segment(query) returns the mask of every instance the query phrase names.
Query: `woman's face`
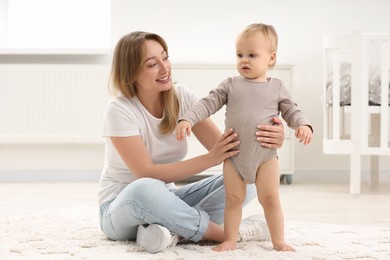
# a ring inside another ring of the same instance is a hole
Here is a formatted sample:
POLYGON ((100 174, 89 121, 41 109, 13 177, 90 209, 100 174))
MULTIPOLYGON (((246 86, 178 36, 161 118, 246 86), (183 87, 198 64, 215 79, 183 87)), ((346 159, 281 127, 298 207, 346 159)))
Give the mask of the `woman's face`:
POLYGON ((140 73, 135 83, 138 91, 143 91, 160 92, 168 90, 172 87, 171 78, 171 64, 168 58, 168 55, 164 49, 161 44, 156 41, 152 40, 148 40, 145 42, 146 50, 146 62, 144 63, 140 73))

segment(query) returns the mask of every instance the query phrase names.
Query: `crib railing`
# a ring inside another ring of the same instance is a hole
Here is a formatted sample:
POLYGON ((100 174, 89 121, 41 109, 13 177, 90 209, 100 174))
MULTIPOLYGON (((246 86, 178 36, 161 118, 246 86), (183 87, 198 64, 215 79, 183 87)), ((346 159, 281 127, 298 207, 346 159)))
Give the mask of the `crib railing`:
POLYGON ((361 185, 361 155, 370 155, 371 163, 370 186, 375 189, 379 184, 379 155, 390 155, 389 131, 390 113, 389 81, 390 73, 390 34, 362 34, 357 31, 349 35, 325 35, 324 40, 324 89, 323 108, 324 128, 323 149, 324 153, 335 154, 350 154, 350 194, 359 194, 361 185), (341 102, 340 92, 341 88, 341 74, 340 70, 342 62, 346 60, 346 56, 350 58, 350 79, 343 74, 343 80, 349 80, 350 88, 350 99, 345 102, 341 102), (370 74, 373 63, 372 59, 374 51, 378 53, 376 63, 380 76, 376 79, 379 93, 375 98, 374 107, 371 101, 372 97, 369 93, 372 79, 370 74), (328 88, 328 78, 330 78, 332 88, 328 88), (376 43, 375 49, 372 44, 376 43))
MULTIPOLYGON (((332 91, 331 102, 329 102, 329 98, 324 98, 324 143, 324 152, 336 154, 349 154, 358 146, 362 154, 389 154, 390 147, 389 140, 389 88, 390 66, 390 34, 362 34, 357 31, 349 35, 326 35, 324 38, 324 79, 329 78, 329 70, 331 70, 332 91), (377 56, 380 57, 378 64, 380 76, 380 104, 377 106, 369 106, 369 89, 370 43, 377 42, 379 47, 377 56), (340 94, 340 66, 345 52, 349 52, 351 65, 351 104, 347 106, 341 105, 340 94), (377 131, 371 126, 379 127, 378 136, 373 136, 372 131, 377 131), (350 123, 345 121, 349 114, 350 118, 350 123), (378 114, 380 118, 373 118, 373 114, 378 114), (372 124, 375 120, 380 122, 372 126, 372 124)), ((328 95, 325 81, 325 89, 324 96, 328 95)))
POLYGON ((108 98, 107 90, 108 78, 108 68, 104 65, 87 65, 29 64, 25 65, 15 64, 0 65, 0 143, 93 143, 102 142, 101 134, 103 110, 108 98))
POLYGON ((390 36, 387 36, 386 40, 381 40, 380 51, 381 55, 381 60, 380 65, 381 63, 381 106, 380 110, 381 120, 380 147, 389 147, 389 106, 389 86, 390 86, 389 81, 390 63, 389 59, 390 55, 390 36))
POLYGON ((344 114, 344 107, 340 105, 340 69, 343 52, 347 52, 351 50, 352 46, 352 39, 351 35, 324 35, 324 55, 323 59, 324 63, 323 70, 324 85, 323 106, 323 127, 324 136, 323 143, 323 149, 325 153, 349 154, 353 148, 350 138, 350 133, 346 138, 344 114), (332 86, 331 99, 327 99, 327 79, 331 77, 332 86))

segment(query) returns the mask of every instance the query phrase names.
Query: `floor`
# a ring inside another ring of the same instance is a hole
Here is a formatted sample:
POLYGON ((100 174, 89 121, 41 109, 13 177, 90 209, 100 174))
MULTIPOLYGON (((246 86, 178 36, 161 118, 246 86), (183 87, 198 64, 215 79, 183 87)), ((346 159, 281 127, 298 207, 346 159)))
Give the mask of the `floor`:
MULTIPOLYGON (((338 224, 353 224, 390 226, 390 182, 381 183, 378 191, 371 191, 367 185, 362 185, 362 195, 349 195, 349 184, 345 181, 318 180, 314 178, 304 178, 304 176, 294 176, 293 183, 289 185, 284 183, 280 187, 280 191, 285 220, 290 220, 308 222, 318 222, 338 224)), ((43 183, 15 183, 0 183, 0 219, 26 213, 55 208, 86 206, 98 206, 96 197, 98 184, 94 182, 43 183)), ((256 213, 261 213, 261 208, 255 199, 244 210, 244 217, 256 213)))

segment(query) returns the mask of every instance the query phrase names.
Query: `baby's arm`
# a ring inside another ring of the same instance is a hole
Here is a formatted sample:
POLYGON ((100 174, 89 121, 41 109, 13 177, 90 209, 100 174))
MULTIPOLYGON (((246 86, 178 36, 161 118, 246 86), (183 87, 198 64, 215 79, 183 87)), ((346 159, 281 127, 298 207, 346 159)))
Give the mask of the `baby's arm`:
POLYGON ((177 126, 176 131, 177 140, 180 141, 181 141, 184 139, 186 132, 188 137, 189 135, 190 137, 191 131, 192 126, 191 125, 188 121, 184 120, 180 120, 180 121, 177 126))
POLYGON ((297 128, 295 132, 295 136, 298 138, 299 142, 304 144, 305 145, 310 143, 312 138, 312 131, 310 127, 306 125, 302 125, 297 128))

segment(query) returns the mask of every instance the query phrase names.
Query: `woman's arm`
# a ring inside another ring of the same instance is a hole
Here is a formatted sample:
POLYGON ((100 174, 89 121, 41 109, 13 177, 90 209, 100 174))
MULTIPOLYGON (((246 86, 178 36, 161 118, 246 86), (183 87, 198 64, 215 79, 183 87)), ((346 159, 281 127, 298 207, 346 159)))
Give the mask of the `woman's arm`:
POLYGON ((203 146, 209 151, 210 151, 218 139, 222 134, 221 132, 216 125, 210 118, 205 118, 207 119, 203 120, 196 124, 192 127, 192 131, 193 133, 203 146))
MULTIPOLYGON (((239 143, 231 143, 236 137, 232 131, 221 135, 220 131, 210 118, 200 122, 193 127, 193 133, 209 152, 209 153, 195 157, 191 159, 178 162, 163 164, 154 164, 140 136, 124 137, 111 137, 111 141, 129 169, 133 172, 137 178, 148 177, 159 179, 166 182, 173 182, 185 179, 221 163, 226 159, 236 154, 238 151, 227 152, 239 143)), ((279 148, 282 146, 284 138, 284 131, 282 123, 279 119, 274 119, 275 126, 263 126, 257 134, 260 138, 261 144, 267 147, 279 148)))
POLYGON ((239 153, 236 151, 228 151, 239 144, 236 142, 232 142, 236 136, 230 132, 225 133, 216 140, 214 140, 214 146, 210 149, 209 153, 195 157, 191 159, 178 162, 162 164, 154 164, 149 153, 140 136, 124 137, 111 137, 111 140, 116 149, 127 166, 134 174, 137 178, 148 177, 159 179, 165 182, 173 182, 185 179, 221 163, 227 158, 239 153))

